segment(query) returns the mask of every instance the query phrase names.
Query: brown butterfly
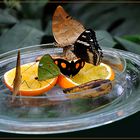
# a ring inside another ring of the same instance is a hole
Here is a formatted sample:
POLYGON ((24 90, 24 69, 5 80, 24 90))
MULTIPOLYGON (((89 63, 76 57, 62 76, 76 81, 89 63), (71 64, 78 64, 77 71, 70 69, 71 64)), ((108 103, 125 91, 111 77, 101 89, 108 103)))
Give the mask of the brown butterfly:
POLYGON ((18 94, 22 80, 21 72, 20 61, 20 51, 19 49, 17 56, 16 68, 14 81, 13 82, 13 91, 12 102, 14 100, 16 95, 18 94))
POLYGON ((64 7, 58 6, 55 11, 53 16, 52 23, 52 29, 53 35, 55 39, 59 46, 60 45, 62 47, 67 47, 65 46, 73 45, 78 37, 79 37, 80 34, 85 31, 85 29, 81 23, 71 18, 73 17, 69 16, 63 8, 64 7))
POLYGON ((85 29, 83 25, 79 22, 78 21, 73 19, 72 17, 68 15, 64 9, 60 6, 58 6, 55 11, 53 16, 52 25, 52 29, 54 37, 59 47, 60 47, 64 48, 64 52, 66 52, 71 49, 71 50, 76 56, 76 57, 80 58, 85 61, 94 65, 99 65, 102 59, 103 55, 102 51, 97 41, 95 33, 92 29, 85 29), (69 47, 67 46, 71 46, 72 48, 72 49, 69 47))

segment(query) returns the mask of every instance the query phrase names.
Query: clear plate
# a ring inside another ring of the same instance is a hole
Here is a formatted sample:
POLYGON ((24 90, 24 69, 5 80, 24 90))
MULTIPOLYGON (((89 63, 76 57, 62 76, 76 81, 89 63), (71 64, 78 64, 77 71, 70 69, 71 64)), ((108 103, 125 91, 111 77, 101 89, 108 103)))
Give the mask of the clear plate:
MULTIPOLYGON (((55 86, 53 89, 41 96, 27 97, 26 96, 22 97, 17 96, 14 102, 11 102, 11 93, 6 87, 3 81, 3 76, 5 72, 13 68, 16 64, 16 60, 17 50, 16 50, 0 55, 0 131, 5 132, 17 133, 26 134, 48 134, 61 133, 82 130, 96 127, 114 122, 135 113, 140 110, 140 96, 139 92, 140 86, 140 56, 127 52, 114 49, 103 48, 104 57, 103 61, 109 65, 114 69, 116 76, 115 80, 111 82, 113 88, 110 93, 94 98, 94 93, 98 90, 97 88, 88 90, 81 92, 69 94, 64 94, 59 86, 55 86)), ((49 53, 50 54, 62 54, 62 48, 54 48, 53 44, 41 45, 32 46, 21 49, 21 63, 24 64, 30 62, 34 62, 38 56, 49 53)))

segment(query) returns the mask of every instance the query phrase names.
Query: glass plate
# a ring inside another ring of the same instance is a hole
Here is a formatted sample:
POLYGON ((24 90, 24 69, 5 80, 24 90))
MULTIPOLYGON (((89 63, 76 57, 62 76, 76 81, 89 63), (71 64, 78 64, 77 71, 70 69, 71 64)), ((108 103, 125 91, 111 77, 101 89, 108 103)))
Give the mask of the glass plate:
MULTIPOLYGON (((87 90, 83 92, 74 93, 70 94, 64 94, 59 86, 55 86, 53 89, 41 96, 28 97, 24 96, 21 97, 17 96, 14 102, 11 102, 11 93, 6 87, 3 80, 3 76, 5 72, 15 67, 16 61, 17 50, 5 53, 0 55, 0 131, 5 132, 17 133, 28 134, 47 134, 68 132, 82 130, 96 127, 114 122, 135 113, 140 110, 139 104, 140 102, 140 96, 139 92, 140 86, 139 81, 140 83, 140 56, 135 54, 122 51, 114 49, 103 48, 103 52, 104 56, 103 61, 109 65, 114 69, 116 75, 115 80, 110 83, 114 86, 113 87, 110 93, 94 98, 94 93, 99 89, 97 88, 87 90)), ((53 44, 41 45, 31 46, 21 49, 21 63, 24 64, 30 62, 34 62, 38 56, 41 56, 45 54, 62 54, 62 48, 54 48, 53 44)))

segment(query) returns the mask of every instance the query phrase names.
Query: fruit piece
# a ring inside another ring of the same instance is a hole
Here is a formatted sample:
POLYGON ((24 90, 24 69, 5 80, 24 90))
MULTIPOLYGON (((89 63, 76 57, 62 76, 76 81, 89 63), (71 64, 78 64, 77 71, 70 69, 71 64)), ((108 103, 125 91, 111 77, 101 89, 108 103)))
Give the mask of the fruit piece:
POLYGON ((71 80, 75 82, 75 83, 82 84, 93 80, 102 79, 106 79, 113 80, 115 78, 115 74, 111 67, 108 65, 103 63, 99 63, 101 64, 97 66, 91 65, 93 64, 86 63, 84 67, 82 68, 78 74, 73 77, 71 77, 71 80))
MULTIPOLYGON (((48 91, 49 90, 56 84, 57 80, 58 77, 52 78, 47 80, 41 81, 39 81, 37 75, 38 77, 38 66, 39 62, 35 63, 37 62, 31 62, 33 63, 29 63, 22 65, 21 64, 21 69, 22 81, 19 91, 18 95, 19 94, 23 96, 32 96, 41 95, 43 93, 48 91)), ((15 69, 16 68, 12 69, 4 74, 4 81, 7 87, 12 91, 13 91, 13 82, 15 75, 15 69)))
POLYGON ((85 66, 80 70, 78 74, 74 76, 69 78, 61 74, 59 75, 58 80, 57 82, 60 87, 65 88, 70 88, 87 82, 99 79, 106 79, 113 80, 115 78, 115 74, 114 72, 111 68, 111 67, 103 63, 99 64, 101 65, 95 66, 94 65, 87 63, 85 63, 85 66))
POLYGON ((78 85, 78 84, 74 82, 68 77, 62 74, 61 73, 58 77, 58 79, 57 83, 60 87, 64 88, 68 88, 73 87, 78 85))

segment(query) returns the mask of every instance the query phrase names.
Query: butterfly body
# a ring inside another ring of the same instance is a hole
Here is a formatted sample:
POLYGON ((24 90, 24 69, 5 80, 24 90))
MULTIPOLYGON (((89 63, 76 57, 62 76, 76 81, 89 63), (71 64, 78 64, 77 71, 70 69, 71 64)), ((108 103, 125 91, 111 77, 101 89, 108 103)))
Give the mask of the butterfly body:
POLYGON ((61 73, 63 73, 65 75, 69 76, 73 76, 77 74, 80 70, 80 69, 84 67, 85 63, 85 61, 84 61, 81 59, 80 59, 76 61, 72 61, 70 62, 64 59, 58 58, 59 59, 54 59, 54 63, 60 68, 61 73))

